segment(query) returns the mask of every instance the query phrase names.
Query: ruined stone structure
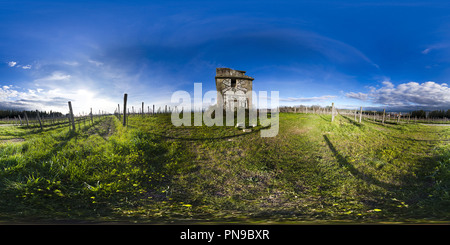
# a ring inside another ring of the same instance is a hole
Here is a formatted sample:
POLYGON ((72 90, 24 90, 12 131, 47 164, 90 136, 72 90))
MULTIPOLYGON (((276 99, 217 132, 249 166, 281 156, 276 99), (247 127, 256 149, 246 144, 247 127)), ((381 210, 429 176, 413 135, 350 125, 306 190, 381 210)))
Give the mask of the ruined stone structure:
POLYGON ((246 95, 247 91, 252 91, 252 85, 254 78, 249 76, 245 75, 245 71, 235 70, 228 68, 216 68, 216 74, 215 78, 217 91, 218 95, 218 104, 223 104, 223 109, 231 109, 235 110, 238 108, 252 109, 252 97, 250 92, 249 95, 246 95), (219 100, 224 99, 221 101, 219 100))

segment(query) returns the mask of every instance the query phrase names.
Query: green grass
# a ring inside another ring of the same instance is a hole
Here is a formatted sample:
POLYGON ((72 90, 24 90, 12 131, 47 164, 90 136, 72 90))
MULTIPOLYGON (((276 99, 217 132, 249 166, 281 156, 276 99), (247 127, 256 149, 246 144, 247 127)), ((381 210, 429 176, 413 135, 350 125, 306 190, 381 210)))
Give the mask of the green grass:
POLYGON ((91 124, 81 125, 77 132, 70 132, 68 126, 58 125, 41 130, 37 128, 0 127, 0 139, 24 138, 23 142, 5 142, 0 145, 0 221, 12 222, 21 221, 111 221, 155 223, 214 222, 264 223, 269 222, 293 223, 300 222, 448 222, 450 218, 450 146, 450 127, 437 127, 412 124, 382 124, 366 121, 360 124, 347 117, 338 116, 332 124, 329 115, 297 114, 280 113, 280 133, 274 138, 260 138, 260 125, 248 134, 234 127, 174 127, 170 122, 170 115, 146 116, 131 116, 126 128, 114 117, 105 117, 91 124))

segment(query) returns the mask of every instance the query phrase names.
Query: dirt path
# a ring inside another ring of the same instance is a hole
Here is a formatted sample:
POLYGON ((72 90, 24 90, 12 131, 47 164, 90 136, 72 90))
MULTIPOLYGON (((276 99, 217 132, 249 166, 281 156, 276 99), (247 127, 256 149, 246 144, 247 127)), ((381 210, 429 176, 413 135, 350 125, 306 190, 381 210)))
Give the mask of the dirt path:
POLYGON ((89 129, 87 132, 89 134, 97 134, 104 138, 106 140, 115 132, 114 124, 111 118, 106 118, 96 125, 90 128, 89 129))
POLYGON ((14 138, 10 139, 0 140, 0 144, 3 143, 14 143, 23 142, 26 140, 22 138, 14 138))

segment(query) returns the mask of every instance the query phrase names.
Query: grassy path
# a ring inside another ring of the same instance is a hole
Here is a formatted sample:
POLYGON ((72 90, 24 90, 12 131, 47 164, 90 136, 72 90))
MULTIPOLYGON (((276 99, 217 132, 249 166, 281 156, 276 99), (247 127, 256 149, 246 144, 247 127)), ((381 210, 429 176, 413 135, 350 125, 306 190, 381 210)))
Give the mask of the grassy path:
POLYGON ((43 130, 12 127, 0 127, 0 140, 23 138, 22 142, 0 144, 0 221, 23 220, 106 221, 135 222, 248 222, 252 223, 267 222, 426 222, 449 221, 450 151, 450 128, 419 125, 380 124, 368 121, 358 124, 350 118, 338 116, 332 124, 328 115, 296 114, 281 113, 279 134, 272 138, 261 138, 257 127, 249 134, 232 127, 174 127, 170 122, 170 114, 151 117, 132 116, 126 129, 115 117, 107 117, 82 127, 75 133, 69 132, 68 127, 57 126, 43 130))

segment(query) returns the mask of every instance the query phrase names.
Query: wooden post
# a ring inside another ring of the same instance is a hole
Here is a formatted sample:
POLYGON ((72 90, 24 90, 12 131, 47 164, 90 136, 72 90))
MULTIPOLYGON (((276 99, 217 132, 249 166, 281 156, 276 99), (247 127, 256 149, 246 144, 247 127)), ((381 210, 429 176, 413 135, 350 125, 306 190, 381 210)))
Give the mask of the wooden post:
POLYGON ((331 114, 332 118, 331 116, 331 122, 333 122, 335 117, 335 115, 334 110, 335 112, 334 101, 332 104, 332 109, 331 114))
POLYGON ((19 114, 18 117, 20 121, 20 125, 22 126, 22 120, 19 114))
POLYGON ((385 122, 385 108, 383 111, 382 124, 386 123, 385 122))
POLYGON ((28 117, 26 113, 27 112, 24 112, 25 120, 26 118, 27 127, 29 127, 29 122, 28 117))
POLYGON ((357 109, 355 109, 354 116, 354 121, 356 122, 357 113, 357 109))
POLYGON ((120 108, 120 104, 118 104, 117 112, 119 121, 121 120, 121 115, 120 108))
POLYGON ((142 110, 141 111, 143 117, 144 115, 144 102, 142 102, 142 110))
POLYGON ((153 115, 155 114, 155 105, 153 104, 152 116, 153 115))
POLYGON ((401 123, 400 122, 401 113, 399 112, 397 120, 397 123, 401 123))
POLYGON ((123 126, 126 126, 127 120, 126 121, 127 115, 127 110, 126 106, 127 102, 127 95, 125 92, 124 97, 124 106, 123 111, 124 109, 123 118, 124 116, 123 121, 123 126))
POLYGON ((93 117, 92 108, 90 108, 90 112, 91 122, 93 125, 93 117))
POLYGON ((41 130, 43 130, 43 128, 41 120, 39 113, 38 109, 37 111, 36 109, 37 115, 37 116, 40 126, 41 130))
POLYGON ((360 112, 359 119, 359 123, 361 123, 362 119, 362 107, 360 107, 360 112))
POLYGON ((72 108, 71 101, 68 102, 69 107, 70 119, 72 123, 72 127, 73 131, 76 131, 74 117, 72 108))

